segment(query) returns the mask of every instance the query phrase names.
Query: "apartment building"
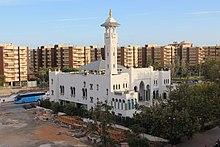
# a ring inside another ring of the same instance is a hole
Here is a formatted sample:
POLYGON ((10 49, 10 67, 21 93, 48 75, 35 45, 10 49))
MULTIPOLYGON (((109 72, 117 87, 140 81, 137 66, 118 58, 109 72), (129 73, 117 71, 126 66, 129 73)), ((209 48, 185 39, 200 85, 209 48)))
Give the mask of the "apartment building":
POLYGON ((160 46, 153 44, 155 45, 145 45, 145 48, 143 49, 147 50, 145 52, 146 59, 145 57, 145 62, 146 66, 148 64, 157 65, 165 68, 167 67, 171 67, 171 65, 174 61, 175 55, 175 47, 170 45, 164 46, 160 46))
POLYGON ((5 77, 5 86, 13 86, 20 85, 24 82, 27 82, 28 78, 29 68, 29 51, 28 47, 22 46, 15 46, 11 44, 0 44, 0 75, 4 75, 5 77))
POLYGON ((42 46, 37 49, 35 49, 30 51, 31 69, 35 70, 36 71, 40 69, 41 68, 58 68, 62 70, 65 68, 78 68, 89 63, 93 60, 100 58, 101 54, 101 48, 100 50, 95 48, 91 46, 72 46, 64 44, 56 44, 58 45, 50 46, 42 46), (93 49, 96 50, 94 54, 93 49))
POLYGON ((185 47, 181 48, 181 49, 180 53, 181 52, 180 56, 181 54, 180 59, 183 61, 181 62, 186 62, 187 64, 190 68, 194 68, 198 65, 204 62, 205 61, 204 50, 202 47, 185 47))
POLYGON ((147 51, 146 48, 147 47, 140 47, 138 50, 138 67, 147 67, 147 52, 145 51, 147 51))
POLYGON ((52 56, 52 62, 53 60, 52 64, 53 63, 51 67, 54 68, 58 68, 62 70, 65 68, 72 68, 73 66, 73 46, 68 45, 64 44, 58 44, 53 46, 55 47, 52 49, 55 55, 52 56))
POLYGON ((91 58, 90 53, 91 55, 90 51, 90 47, 89 46, 85 47, 87 46, 74 46, 72 50, 72 68, 78 68, 91 62, 91 58))
POLYGON ((214 46, 205 46, 203 47, 205 54, 205 60, 220 60, 220 46, 218 45, 214 46))
POLYGON ((104 53, 105 55, 104 50, 104 48, 103 47, 95 46, 90 46, 90 56, 91 60, 90 58, 91 62, 93 62, 99 60, 104 59, 104 53))
POLYGON ((117 53, 118 51, 117 58, 117 63, 126 67, 138 67, 138 50, 139 46, 134 46, 128 45, 130 46, 126 46, 118 47, 117 53))

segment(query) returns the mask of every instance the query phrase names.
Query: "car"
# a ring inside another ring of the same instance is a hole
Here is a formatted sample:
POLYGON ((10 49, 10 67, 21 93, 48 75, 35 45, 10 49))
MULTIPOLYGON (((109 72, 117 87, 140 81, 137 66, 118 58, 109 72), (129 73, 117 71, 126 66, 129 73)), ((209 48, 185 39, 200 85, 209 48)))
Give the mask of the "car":
POLYGON ((24 105, 23 106, 24 109, 29 109, 36 108, 36 105, 33 103, 24 105))

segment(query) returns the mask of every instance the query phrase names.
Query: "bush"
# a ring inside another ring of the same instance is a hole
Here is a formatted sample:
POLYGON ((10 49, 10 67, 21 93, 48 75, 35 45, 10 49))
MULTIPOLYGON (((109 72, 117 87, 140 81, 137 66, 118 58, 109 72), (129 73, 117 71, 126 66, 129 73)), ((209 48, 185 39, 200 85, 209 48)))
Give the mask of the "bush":
POLYGON ((71 115, 69 116, 77 115, 77 111, 75 105, 72 103, 67 104, 64 108, 64 113, 66 113, 66 115, 71 115))
POLYGON ((51 107, 51 102, 47 99, 43 100, 40 100, 40 106, 46 108, 46 109, 50 109, 51 107))
POLYGON ((146 139, 144 138, 132 137, 128 139, 128 141, 129 147, 149 147, 149 141, 146 139))
POLYGON ((58 102, 54 102, 53 104, 52 102, 51 108, 54 112, 56 115, 58 112, 62 112, 62 107, 58 102))

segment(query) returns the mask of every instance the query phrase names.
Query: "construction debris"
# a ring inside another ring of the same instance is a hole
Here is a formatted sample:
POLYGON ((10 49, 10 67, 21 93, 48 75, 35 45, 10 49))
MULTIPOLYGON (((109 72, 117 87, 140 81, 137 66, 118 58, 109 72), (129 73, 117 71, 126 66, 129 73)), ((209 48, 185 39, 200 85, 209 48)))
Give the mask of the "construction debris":
POLYGON ((35 113, 35 119, 38 119, 44 121, 50 120, 55 118, 55 115, 54 115, 52 110, 48 109, 46 109, 38 107, 39 108, 29 109, 28 111, 33 113, 34 115, 35 113))
POLYGON ((119 143, 127 141, 126 140, 125 131, 121 129, 113 127, 110 127, 112 128, 108 130, 109 136, 110 138, 119 143))
POLYGON ((58 116, 58 120, 61 124, 61 126, 63 126, 67 125, 69 128, 74 129, 78 129, 85 128, 84 124, 83 126, 83 121, 80 117, 76 116, 58 116))

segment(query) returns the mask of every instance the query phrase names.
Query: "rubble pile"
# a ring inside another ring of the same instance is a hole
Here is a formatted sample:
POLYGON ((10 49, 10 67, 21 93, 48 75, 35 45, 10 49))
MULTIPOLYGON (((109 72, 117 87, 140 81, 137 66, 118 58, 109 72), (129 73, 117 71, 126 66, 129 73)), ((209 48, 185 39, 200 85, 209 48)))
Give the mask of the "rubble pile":
POLYGON ((125 131, 121 129, 113 127, 112 128, 108 130, 109 136, 110 138, 119 143, 127 141, 126 140, 125 131))
POLYGON ((51 120, 55 118, 55 114, 53 114, 53 111, 49 109, 39 108, 34 108, 36 109, 32 109, 28 110, 31 111, 34 115, 35 113, 35 119, 38 119, 44 121, 51 120))
POLYGON ((83 121, 80 117, 76 116, 58 116, 58 120, 61 124, 61 126, 67 125, 68 126, 70 127, 68 128, 75 129, 80 129, 86 127, 83 125, 83 121))

